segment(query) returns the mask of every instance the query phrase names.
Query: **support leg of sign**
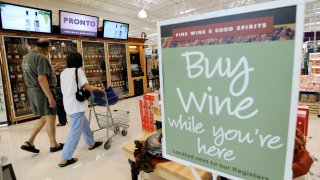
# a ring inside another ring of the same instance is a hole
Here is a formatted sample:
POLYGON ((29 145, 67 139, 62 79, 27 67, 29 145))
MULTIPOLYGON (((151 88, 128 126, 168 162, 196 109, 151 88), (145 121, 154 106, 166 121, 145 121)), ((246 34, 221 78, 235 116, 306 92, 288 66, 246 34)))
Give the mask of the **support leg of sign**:
POLYGON ((198 174, 194 168, 195 167, 189 166, 188 167, 192 173, 196 180, 201 180, 201 178, 199 174, 198 174))
POLYGON ((212 173, 212 180, 218 180, 218 175, 212 173))

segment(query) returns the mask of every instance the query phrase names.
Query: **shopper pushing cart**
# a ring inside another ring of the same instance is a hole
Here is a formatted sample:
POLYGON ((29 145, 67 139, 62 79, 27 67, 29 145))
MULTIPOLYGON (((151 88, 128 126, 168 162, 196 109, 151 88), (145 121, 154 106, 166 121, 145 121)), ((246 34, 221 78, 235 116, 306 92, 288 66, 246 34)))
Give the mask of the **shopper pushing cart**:
POLYGON ((60 167, 64 167, 74 163, 78 160, 73 155, 81 135, 83 135, 85 141, 88 146, 90 151, 102 145, 102 141, 94 141, 93 133, 90 128, 89 123, 85 115, 86 110, 88 109, 88 105, 87 101, 80 100, 76 97, 76 93, 78 93, 81 88, 85 89, 91 92, 100 91, 100 89, 94 87, 89 85, 88 81, 84 72, 81 67, 82 67, 82 57, 80 53, 76 52, 72 52, 68 54, 67 61, 67 67, 61 74, 61 89, 63 96, 63 102, 65 110, 71 120, 70 132, 67 139, 62 151, 62 159, 59 164, 60 167))

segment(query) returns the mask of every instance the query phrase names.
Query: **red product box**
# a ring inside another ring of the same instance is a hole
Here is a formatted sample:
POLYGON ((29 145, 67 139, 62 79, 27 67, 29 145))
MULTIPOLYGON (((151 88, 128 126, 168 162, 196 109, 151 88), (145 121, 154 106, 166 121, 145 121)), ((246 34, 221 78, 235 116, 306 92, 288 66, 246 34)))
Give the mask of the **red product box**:
POLYGON ((307 125, 306 120, 306 116, 303 114, 298 114, 297 121, 297 127, 305 136, 306 134, 307 130, 306 123, 307 125))
POLYGON ((150 114, 149 121, 149 129, 152 133, 154 130, 154 118, 153 114, 150 114))
POLYGON ((146 100, 139 100, 139 105, 141 118, 142 124, 142 129, 153 132, 154 130, 154 118, 152 110, 151 112, 151 107, 152 107, 154 103, 152 101, 146 100))
POLYGON ((143 101, 141 100, 139 100, 139 104, 140 114, 142 117, 143 113, 143 101))
POLYGON ((142 123, 141 121, 142 125, 142 128, 145 129, 147 128, 147 120, 146 122, 144 112, 143 105, 143 101, 141 100, 139 100, 139 104, 140 112, 141 119, 142 123))
POLYGON ((308 130, 309 114, 309 108, 308 106, 300 105, 298 107, 298 112, 297 126, 301 131, 302 129, 305 131, 302 131, 307 138, 308 134, 308 130), (298 124, 299 122, 302 124, 298 124), (300 125, 300 129, 298 126, 300 125))
POLYGON ((144 94, 143 97, 144 100, 153 101, 159 101, 160 97, 159 98, 160 94, 154 93, 146 93, 148 94, 144 94))

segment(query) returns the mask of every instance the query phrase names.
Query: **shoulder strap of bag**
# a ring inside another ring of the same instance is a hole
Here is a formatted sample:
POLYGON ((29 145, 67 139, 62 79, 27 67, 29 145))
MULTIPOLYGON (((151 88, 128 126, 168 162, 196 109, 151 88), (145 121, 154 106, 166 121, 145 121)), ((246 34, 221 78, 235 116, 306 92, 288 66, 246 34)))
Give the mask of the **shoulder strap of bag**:
POLYGON ((76 81, 77 91, 79 91, 78 82, 78 68, 76 68, 75 71, 75 77, 76 81))

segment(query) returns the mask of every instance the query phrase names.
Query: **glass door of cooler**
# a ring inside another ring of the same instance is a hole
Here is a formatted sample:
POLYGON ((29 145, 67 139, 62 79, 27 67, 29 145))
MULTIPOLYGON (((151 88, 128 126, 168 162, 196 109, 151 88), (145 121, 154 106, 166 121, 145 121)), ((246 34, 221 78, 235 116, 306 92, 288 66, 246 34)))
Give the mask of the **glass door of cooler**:
POLYGON ((110 80, 110 84, 119 96, 124 96, 129 95, 128 71, 127 64, 127 59, 126 46, 125 44, 117 43, 108 43, 108 50, 109 64, 110 80))
POLYGON ((96 87, 101 87, 105 84, 106 86, 107 80, 105 53, 105 50, 104 43, 102 42, 86 41, 82 41, 81 44, 84 62, 84 67, 86 75, 90 85, 92 85, 96 87))
MULTIPOLYGON (((0 69, 0 128, 3 125, 7 125, 8 120, 6 110, 6 105, 5 98, 4 85, 2 75, 1 66, 0 69)), ((2 61, 3 62, 1 57, 1 53, 0 56, 0 66, 2 61)))
POLYGON ((60 68, 55 71, 57 72, 55 73, 60 74, 64 68, 66 68, 66 62, 67 54, 72 51, 77 51, 77 42, 76 40, 72 40, 54 39, 50 39, 51 44, 50 57, 51 64, 53 67, 58 63, 60 64, 60 68))
POLYGON ((11 104, 14 106, 11 108, 14 120, 13 121, 17 118, 23 119, 23 117, 32 115, 32 112, 29 106, 29 102, 26 90, 24 83, 22 71, 22 62, 23 58, 28 52, 32 48, 33 48, 38 38, 15 37, 3 36, 5 58, 7 65, 7 70, 9 85, 9 93, 7 93, 11 95, 11 104))

